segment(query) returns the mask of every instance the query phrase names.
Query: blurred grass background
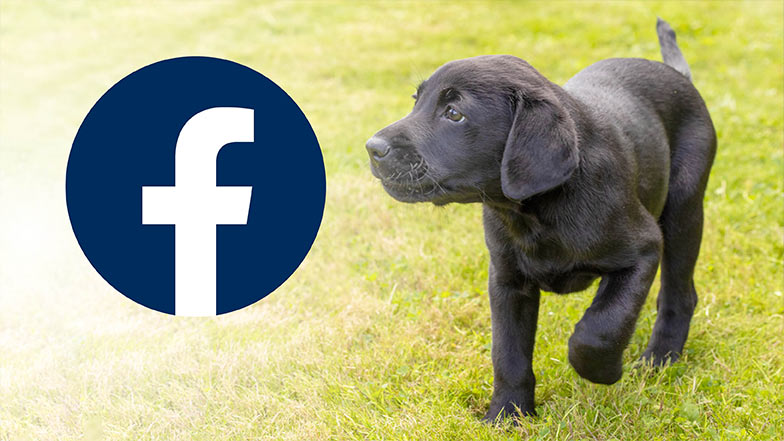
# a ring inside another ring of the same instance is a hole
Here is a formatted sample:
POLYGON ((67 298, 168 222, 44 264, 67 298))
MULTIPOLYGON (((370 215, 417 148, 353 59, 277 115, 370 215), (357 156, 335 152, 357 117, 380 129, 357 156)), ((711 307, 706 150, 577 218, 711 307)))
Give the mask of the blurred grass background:
POLYGON ((0 16, 0 440, 111 440, 496 439, 780 439, 784 429, 784 334, 783 261, 784 210, 782 2, 728 2, 373 3, 137 2, 22 2, 2 0, 0 16), (486 293, 487 263, 478 205, 436 207, 399 204, 386 195, 368 171, 363 142, 378 129, 408 113, 414 86, 447 60, 491 53, 517 54, 559 84, 593 61, 616 55, 659 59, 654 20, 657 14, 671 22, 719 133, 719 149, 706 198, 706 228, 695 280, 700 298, 683 362, 658 372, 628 373, 628 365, 645 349, 655 317, 655 294, 649 297, 626 355, 627 375, 613 387, 593 385, 578 377, 566 362, 566 341, 594 291, 568 296, 543 295, 534 364, 539 417, 514 428, 493 428, 478 422, 491 397, 490 324, 486 293), (323 225, 311 253, 296 274, 273 295, 244 310, 212 319, 173 318, 145 309, 113 291, 88 264, 71 233, 64 202, 64 172, 70 145, 82 118, 104 91, 130 72, 164 58, 201 54, 231 59, 260 71, 286 89, 309 117, 323 149, 329 184, 323 225))

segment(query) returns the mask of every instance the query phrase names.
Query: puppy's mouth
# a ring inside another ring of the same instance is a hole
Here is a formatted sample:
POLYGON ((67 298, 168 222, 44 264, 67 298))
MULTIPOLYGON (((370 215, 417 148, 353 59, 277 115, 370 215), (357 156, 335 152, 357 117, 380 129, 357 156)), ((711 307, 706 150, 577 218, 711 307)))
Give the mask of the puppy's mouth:
POLYGON ((385 191, 396 200, 403 202, 426 202, 433 201, 445 192, 443 188, 431 174, 428 165, 422 157, 418 155, 405 158, 412 162, 397 163, 393 168, 390 163, 379 166, 371 161, 371 168, 374 176, 380 180, 385 191))
POLYGON ((465 193, 442 182, 436 177, 423 157, 414 153, 410 153, 392 163, 388 162, 381 164, 371 159, 371 170, 374 176, 380 180, 385 191, 396 200, 407 203, 430 202, 439 206, 454 202, 473 202, 478 201, 474 194, 465 193))
POLYGON ((414 180, 403 180, 381 179, 382 186, 388 194, 397 200, 403 202, 427 202, 431 201, 436 202, 437 198, 444 192, 443 188, 435 181, 425 174, 422 178, 414 180))

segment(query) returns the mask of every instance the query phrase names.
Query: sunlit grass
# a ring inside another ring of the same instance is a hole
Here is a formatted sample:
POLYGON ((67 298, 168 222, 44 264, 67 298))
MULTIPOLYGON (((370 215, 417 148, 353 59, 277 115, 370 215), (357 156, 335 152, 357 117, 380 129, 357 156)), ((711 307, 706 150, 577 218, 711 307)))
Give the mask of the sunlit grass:
POLYGON ((0 440, 153 439, 157 440, 452 439, 779 439, 784 429, 784 296, 784 207, 782 5, 778 2, 590 3, 338 3, 164 2, 148 3, 2 2, 0 12, 0 440), (706 198, 706 231, 695 280, 700 298, 683 362, 662 371, 629 373, 628 366, 644 351, 655 317, 655 286, 626 355, 627 375, 614 387, 597 386, 579 378, 566 361, 566 340, 591 298, 591 291, 570 296, 543 295, 534 365, 539 418, 524 420, 519 428, 492 428, 478 422, 491 395, 490 324, 486 293, 487 265, 479 206, 404 205, 391 200, 369 174, 363 143, 374 131, 407 113, 415 85, 447 60, 489 53, 508 53, 521 56, 558 84, 595 60, 612 56, 659 57, 654 27, 656 14, 671 22, 719 132, 719 149, 706 198), (78 124, 98 97, 123 76, 156 60, 185 55, 209 55, 232 59, 257 69, 281 85, 308 115, 324 151, 328 180, 326 215, 314 248, 298 272, 272 296, 247 309, 212 319, 174 318, 144 309, 111 290, 83 257, 70 230, 63 198, 65 163, 78 124))

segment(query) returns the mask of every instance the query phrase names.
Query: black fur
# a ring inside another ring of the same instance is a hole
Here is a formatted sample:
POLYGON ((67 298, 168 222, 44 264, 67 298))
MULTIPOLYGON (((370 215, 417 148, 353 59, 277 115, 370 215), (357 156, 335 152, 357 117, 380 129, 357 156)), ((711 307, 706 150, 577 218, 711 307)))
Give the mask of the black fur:
POLYGON ((679 71, 662 63, 641 59, 607 59, 589 66, 560 87, 547 80, 526 62, 513 56, 483 56, 446 63, 420 86, 412 113, 378 132, 368 143, 372 172, 394 198, 407 202, 430 201, 438 205, 454 202, 482 202, 486 243, 490 253, 489 289, 493 338, 494 392, 486 420, 514 412, 516 407, 524 414, 534 414, 534 377, 532 363, 540 290, 567 293, 585 289, 597 278, 602 278, 595 297, 569 340, 569 361, 580 375, 593 382, 611 385, 622 376, 622 357, 661 260, 662 271, 657 320, 644 359, 658 366, 677 359, 682 352, 697 299, 692 276, 700 245, 703 219, 702 202, 716 146, 715 130, 703 100, 686 75, 690 74, 669 26, 660 21, 658 28, 669 58, 680 56, 679 71), (449 106, 459 113, 446 117, 449 106))

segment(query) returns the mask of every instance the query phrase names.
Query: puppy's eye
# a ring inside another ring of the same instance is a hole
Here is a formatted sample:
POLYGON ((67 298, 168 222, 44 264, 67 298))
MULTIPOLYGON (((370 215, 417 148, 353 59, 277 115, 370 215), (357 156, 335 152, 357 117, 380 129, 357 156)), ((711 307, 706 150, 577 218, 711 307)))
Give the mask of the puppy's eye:
POLYGON ((461 113, 450 106, 448 106, 445 111, 444 116, 448 119, 454 122, 459 122, 465 119, 465 116, 461 113))

